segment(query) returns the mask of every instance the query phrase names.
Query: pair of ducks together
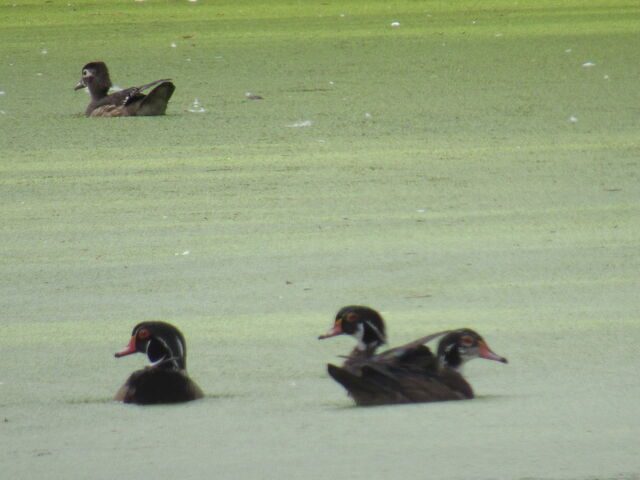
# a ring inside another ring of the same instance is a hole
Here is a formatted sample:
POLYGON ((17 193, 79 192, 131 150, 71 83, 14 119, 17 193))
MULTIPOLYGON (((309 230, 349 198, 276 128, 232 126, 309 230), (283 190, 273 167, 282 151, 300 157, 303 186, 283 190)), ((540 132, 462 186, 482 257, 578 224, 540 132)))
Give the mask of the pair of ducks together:
MULTIPOLYGON (((460 373, 462 365, 473 358, 482 358, 507 363, 507 359, 494 353, 479 334, 470 329, 448 330, 426 336, 404 345, 376 354, 377 348, 386 343, 385 324, 380 314, 371 308, 363 306, 345 306, 337 313, 333 327, 318 339, 323 339, 345 334, 353 336, 357 341, 357 345, 341 367, 329 364, 328 371, 332 378, 344 387, 358 406, 470 399, 474 397, 472 388, 460 373), (435 356, 425 344, 441 337, 435 356)), ((141 322, 133 330, 131 339, 127 347, 114 355, 120 357, 138 352, 146 354, 153 365, 134 372, 116 394, 116 400, 127 403, 148 404, 185 402, 203 397, 203 392, 186 374, 186 344, 183 336, 177 328, 165 322, 141 322)))

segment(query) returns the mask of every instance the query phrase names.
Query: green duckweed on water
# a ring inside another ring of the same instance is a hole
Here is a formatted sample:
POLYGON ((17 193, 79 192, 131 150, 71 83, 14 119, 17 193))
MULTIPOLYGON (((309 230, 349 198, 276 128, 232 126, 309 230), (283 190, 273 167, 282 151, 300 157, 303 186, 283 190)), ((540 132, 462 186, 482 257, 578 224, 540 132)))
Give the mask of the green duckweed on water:
POLYGON ((356 479, 417 478, 484 480, 637 479, 638 383, 640 218, 639 5, 633 1, 313 1, 11 0, 0 3, 0 138, 1 278, 0 464, 6 478, 85 478, 356 479), (446 328, 474 327, 510 365, 476 361, 465 372, 479 397, 471 401, 358 409, 327 375, 325 365, 353 348, 351 338, 316 341, 330 326, 339 307, 353 303, 373 306, 385 315, 391 346, 446 328), (110 401, 130 372, 146 364, 142 355, 113 359, 139 321, 156 318, 172 322, 185 333, 189 350, 189 372, 208 396, 191 404, 143 408, 110 401), (73 91, 84 63, 105 60, 116 86, 123 88, 170 76, 177 88, 164 118, 85 119, 88 94, 73 91), (192 113, 195 100, 207 111, 192 113), (248 101, 247 91, 265 98, 248 101))

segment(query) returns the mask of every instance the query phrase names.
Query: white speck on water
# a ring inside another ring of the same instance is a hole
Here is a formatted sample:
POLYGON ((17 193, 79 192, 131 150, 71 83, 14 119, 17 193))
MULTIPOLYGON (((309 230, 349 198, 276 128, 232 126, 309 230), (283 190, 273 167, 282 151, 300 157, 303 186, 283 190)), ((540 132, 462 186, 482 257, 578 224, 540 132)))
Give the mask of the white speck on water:
POLYGON ((584 67, 592 67, 596 65, 596 63, 592 62, 586 62, 581 65, 584 67))
POLYGON ((400 22, 394 21, 393 23, 392 21, 390 25, 393 27, 398 27, 400 26, 400 22))
POLYGON ((570 116, 569 120, 571 121, 569 122, 575 123, 579 120, 578 119, 576 116, 572 115, 573 116, 570 116))
POLYGON ((329 81, 329 85, 333 85, 336 83, 333 81, 329 81))
POLYGON ((474 24, 476 24, 476 20, 472 20, 471 23, 472 24, 476 25, 474 24))
POLYGON ((2 90, 0 91, 0 95, 5 95, 6 93, 6 91, 2 90))
POLYGON ((367 112, 366 111, 364 115, 366 119, 367 118, 372 118, 372 117, 371 113, 367 112))
POLYGON ((416 212, 421 213, 425 213, 426 211, 426 209, 425 209, 419 208, 421 209, 416 209, 416 212))
POLYGON ((502 37, 503 35, 503 33, 497 33, 496 32, 495 37, 502 37))
POLYGON ((202 106, 198 99, 196 98, 193 103, 191 107, 191 108, 188 109, 189 112, 194 113, 203 113, 207 111, 207 109, 203 107, 202 106))
POLYGON ((38 76, 43 76, 43 73, 39 72, 35 74, 38 76))
POLYGON ((173 255, 178 256, 183 256, 191 254, 189 250, 184 250, 182 253, 178 252, 177 252, 173 255))
POLYGON ((6 111, 4 110, 0 110, 0 115, 5 115, 6 113, 6 111))
POLYGON ((47 49, 43 49, 42 51, 41 49, 41 54, 45 55, 48 54, 48 50, 47 49))
POLYGON ((303 121, 295 122, 291 124, 287 125, 287 127, 293 127, 291 128, 302 127, 308 127, 312 125, 312 121, 310 120, 305 120, 303 121))
POLYGON ((606 74, 602 77, 604 78, 602 79, 609 80, 609 78, 610 78, 608 74, 606 74))
POLYGON ((219 61, 223 59, 223 56, 216 56, 213 58, 217 61, 219 61))
POLYGON ((177 44, 174 42, 173 41, 170 45, 170 47, 175 48, 177 47, 177 44))
POLYGON ((187 62, 191 62, 191 58, 187 58, 186 60, 187 62))
POLYGON ((569 49, 565 49, 565 53, 570 53, 572 52, 572 48, 567 48, 569 49))
POLYGON ((345 15, 343 12, 341 15, 340 13, 340 17, 345 17, 345 15))
POLYGON ((199 0, 189 0, 190 3, 195 3, 199 0))

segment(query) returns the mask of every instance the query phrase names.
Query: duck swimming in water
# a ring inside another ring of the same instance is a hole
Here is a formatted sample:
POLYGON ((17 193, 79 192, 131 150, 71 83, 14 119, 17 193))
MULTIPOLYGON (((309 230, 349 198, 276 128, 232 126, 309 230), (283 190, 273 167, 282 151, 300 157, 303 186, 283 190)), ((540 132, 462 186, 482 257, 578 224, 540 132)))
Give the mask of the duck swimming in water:
POLYGON ((91 96, 91 100, 85 112, 85 116, 94 117, 156 116, 165 114, 168 103, 175 89, 175 85, 168 79, 159 80, 136 87, 132 87, 109 94, 109 90, 112 86, 107 65, 103 62, 92 62, 84 65, 80 82, 75 86, 74 91, 87 87, 91 96), (142 92, 152 87, 156 87, 145 96, 142 92))
POLYGON ((145 353, 152 365, 133 372, 116 394, 115 400, 142 405, 185 402, 204 397, 203 393, 199 386, 188 377, 186 370, 186 345, 183 334, 175 327, 169 323, 158 321, 149 321, 140 323, 134 327, 130 341, 126 348, 114 355, 118 358, 135 353, 145 353))

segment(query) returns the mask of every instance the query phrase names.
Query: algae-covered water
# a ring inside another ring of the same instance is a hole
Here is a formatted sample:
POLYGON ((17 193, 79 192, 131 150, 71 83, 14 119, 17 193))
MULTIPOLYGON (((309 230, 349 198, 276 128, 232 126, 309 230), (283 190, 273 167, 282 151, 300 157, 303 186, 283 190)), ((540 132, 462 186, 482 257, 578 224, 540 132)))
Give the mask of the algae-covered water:
POLYGON ((46 479, 179 478, 259 479, 357 479, 424 478, 443 480, 638 479, 640 301, 639 51, 640 7, 635 1, 399 1, 287 2, 13 0, 0 3, 0 209, 1 261, 0 478, 46 479), (474 327, 509 364, 473 361, 465 372, 479 397, 471 401, 355 409, 340 387, 327 377, 324 365, 352 349, 352 339, 315 340, 328 329, 339 306, 355 303, 370 305, 385 314, 392 346, 447 328, 474 327), (187 337, 189 372, 209 396, 192 404, 150 407, 125 406, 110 400, 130 372, 146 364, 142 355, 115 359, 137 321, 160 318, 176 324, 187 337), (73 90, 85 62, 104 60, 120 88, 171 76, 177 87, 165 118, 86 119, 87 94, 73 90), (196 98, 206 112, 191 113, 196 98), (265 97, 247 101, 245 92, 265 97))

